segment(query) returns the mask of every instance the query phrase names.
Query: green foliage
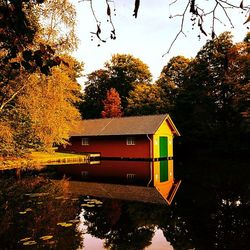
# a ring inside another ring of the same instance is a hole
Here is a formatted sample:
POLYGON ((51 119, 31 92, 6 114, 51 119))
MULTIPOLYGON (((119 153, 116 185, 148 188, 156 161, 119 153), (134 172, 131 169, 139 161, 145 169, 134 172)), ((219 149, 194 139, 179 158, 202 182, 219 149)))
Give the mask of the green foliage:
POLYGON ((110 86, 108 85, 109 79, 108 72, 105 70, 100 70, 102 69, 90 73, 87 77, 87 82, 85 82, 85 88, 83 96, 83 100, 79 108, 83 118, 85 119, 92 118, 99 118, 104 107, 103 106, 103 101, 106 97, 107 90, 108 90, 110 86))
POLYGON ((156 82, 157 85, 164 91, 165 97, 165 101, 169 103, 169 111, 172 111, 176 103, 176 100, 179 94, 183 89, 186 76, 186 71, 188 66, 190 62, 190 60, 182 56, 178 56, 170 59, 170 60, 166 66, 164 66, 162 70, 159 78, 156 82))
POLYGON ((88 75, 88 79, 84 86, 86 86, 84 91, 83 102, 80 108, 83 118, 95 118, 100 117, 101 112, 103 109, 103 101, 106 97, 107 91, 112 88, 115 88, 119 95, 121 99, 121 105, 124 110, 126 110, 127 104, 127 97, 129 96, 129 92, 135 88, 139 84, 150 84, 152 77, 147 65, 143 63, 140 59, 136 58, 131 55, 121 54, 117 54, 112 56, 111 60, 105 63, 105 68, 95 71, 88 75))
POLYGON ((128 103, 128 105, 126 110, 126 114, 131 115, 143 115, 158 114, 165 113, 168 109, 168 103, 164 101, 166 100, 164 98, 164 94, 161 88, 154 84, 154 85, 145 84, 141 84, 136 86, 134 90, 131 91, 128 98, 127 97, 128 103))
POLYGON ((109 73, 110 82, 110 86, 116 89, 120 96, 122 101, 122 105, 124 108, 127 106, 127 102, 126 98, 128 97, 130 91, 133 90, 136 85, 141 84, 148 84, 152 81, 152 76, 147 65, 143 63, 140 59, 136 58, 131 55, 121 54, 116 54, 112 56, 110 61, 105 63, 105 67, 109 73))
POLYGON ((246 51, 246 45, 233 44, 231 33, 225 32, 215 39, 207 42, 203 48, 198 53, 194 60, 189 63, 185 73, 183 88, 177 97, 174 109, 174 115, 178 125, 182 133, 187 140, 205 144, 210 143, 215 143, 220 144, 229 148, 237 144, 233 143, 239 135, 246 132, 246 119, 242 116, 242 112, 247 115, 248 113, 249 101, 247 97, 250 95, 249 86, 249 55, 246 51))

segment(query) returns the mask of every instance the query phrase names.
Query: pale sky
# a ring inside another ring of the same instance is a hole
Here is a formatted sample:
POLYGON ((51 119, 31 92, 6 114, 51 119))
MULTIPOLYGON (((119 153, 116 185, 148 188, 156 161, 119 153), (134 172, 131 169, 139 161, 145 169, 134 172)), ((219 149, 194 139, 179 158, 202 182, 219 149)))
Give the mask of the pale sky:
MULTIPOLYGON (((184 31, 187 37, 181 34, 173 46, 169 54, 162 56, 168 49, 171 43, 179 30, 180 24, 180 18, 170 19, 168 16, 183 12, 183 5, 186 1, 181 0, 175 5, 169 8, 169 0, 141 0, 140 7, 137 19, 133 18, 134 0, 115 0, 116 16, 112 17, 116 30, 117 40, 109 40, 98 47, 98 40, 91 41, 91 36, 90 32, 96 32, 96 24, 92 14, 89 1, 85 1, 71 0, 76 5, 78 22, 77 31, 80 42, 78 50, 73 54, 77 59, 84 62, 85 66, 84 75, 98 69, 103 68, 104 62, 110 60, 112 55, 118 53, 130 54, 140 59, 148 65, 155 81, 158 78, 163 67, 174 56, 182 55, 188 58, 194 57, 209 37, 201 36, 201 40, 198 39, 198 29, 192 30, 192 26, 190 20, 190 16, 187 16, 184 31)), ((217 22, 216 36, 225 30, 233 32, 235 42, 242 41, 248 31, 247 26, 243 24, 246 18, 240 11, 234 12, 232 20, 235 28, 230 30, 230 24, 226 21, 227 27, 217 22)), ((101 21, 102 35, 103 39, 110 36, 110 25, 107 21, 106 12, 106 0, 93 0, 93 4, 96 11, 97 18, 101 21)), ((208 26, 204 27, 209 34, 211 22, 207 22, 208 26)), ((114 5, 110 2, 111 11, 113 12, 114 5)), ((223 17, 223 13, 219 13, 220 17, 223 17)), ((237 5, 239 0, 234 0, 237 5)), ((199 1, 206 2, 204 0, 199 1)))

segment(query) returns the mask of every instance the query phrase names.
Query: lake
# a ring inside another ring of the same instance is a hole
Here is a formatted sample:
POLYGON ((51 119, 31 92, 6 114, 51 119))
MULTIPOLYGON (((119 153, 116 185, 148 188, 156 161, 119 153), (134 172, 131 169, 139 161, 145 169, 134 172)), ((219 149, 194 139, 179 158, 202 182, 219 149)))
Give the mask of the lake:
MULTIPOLYGON (((250 241, 250 211, 249 162, 245 159, 240 159, 236 157, 206 158, 196 156, 175 162, 175 178, 182 179, 182 183, 170 207, 163 203, 143 201, 139 194, 137 199, 129 200, 131 189, 127 189, 124 199, 113 198, 112 193, 96 196, 85 194, 81 195, 73 190, 71 183, 77 183, 74 178, 68 179, 69 176, 62 178, 52 170, 37 172, 27 170, 22 172, 8 171, 1 172, 0 177, 0 249, 117 249, 154 249, 158 250, 163 249, 249 249, 250 241)), ((133 197, 137 197, 135 192, 133 197)))

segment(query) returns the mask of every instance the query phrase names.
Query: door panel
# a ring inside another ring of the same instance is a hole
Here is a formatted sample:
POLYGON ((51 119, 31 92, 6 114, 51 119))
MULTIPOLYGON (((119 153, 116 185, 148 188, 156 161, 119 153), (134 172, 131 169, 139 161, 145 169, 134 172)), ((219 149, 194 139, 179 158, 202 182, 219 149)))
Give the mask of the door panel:
MULTIPOLYGON (((168 160, 166 159, 162 160, 160 159, 160 182, 163 182, 168 180, 168 160)), ((166 137, 160 137, 160 158, 165 157, 168 157, 168 138, 166 137)))

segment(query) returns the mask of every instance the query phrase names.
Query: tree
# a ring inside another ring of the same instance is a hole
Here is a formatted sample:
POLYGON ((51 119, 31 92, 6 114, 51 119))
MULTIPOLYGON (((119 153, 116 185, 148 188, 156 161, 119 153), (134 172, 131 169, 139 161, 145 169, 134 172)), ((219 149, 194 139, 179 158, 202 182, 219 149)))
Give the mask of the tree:
POLYGON ((109 73, 109 86, 110 86, 116 89, 120 96, 122 101, 122 106, 125 107, 127 106, 127 98, 130 91, 133 90, 136 85, 141 84, 148 84, 152 81, 152 76, 147 65, 140 60, 140 59, 128 54, 129 55, 123 54, 116 54, 112 56, 111 60, 105 63, 105 67, 109 73))
POLYGON ((13 152, 13 131, 11 127, 9 126, 8 122, 2 121, 0 121, 0 155, 7 156, 5 155, 12 154, 13 152))
POLYGON ((182 56, 178 56, 171 58, 167 65, 163 67, 160 76, 156 82, 157 85, 162 89, 164 93, 164 97, 169 104, 169 110, 173 110, 177 98, 179 93, 183 90, 186 74, 186 70, 190 62, 190 59, 188 59, 182 56))
POLYGON ((67 143, 69 132, 80 118, 79 112, 74 104, 79 101, 80 87, 76 80, 76 68, 79 68, 78 62, 68 56, 64 56, 64 61, 68 61, 67 65, 63 64, 52 69, 50 75, 46 76, 38 72, 32 74, 27 78, 19 78, 20 82, 25 81, 25 86, 19 94, 2 113, 3 114, 0 118, 0 125, 2 129, 0 132, 0 155, 21 155, 31 148, 36 149, 50 149, 54 143, 59 144, 63 144, 67 143))
POLYGON ((77 110, 74 106, 78 99, 75 93, 80 90, 79 85, 71 79, 62 65, 61 67, 53 68, 51 76, 44 77, 39 74, 33 74, 30 80, 31 82, 25 91, 18 99, 18 108, 23 115, 29 117, 31 121, 31 129, 42 147, 46 149, 52 147, 53 143, 60 144, 65 144, 69 136, 69 132, 79 118, 79 114, 77 110))
POLYGON ((101 114, 103 118, 120 117, 122 116, 122 113, 121 100, 119 96, 119 93, 113 88, 111 88, 107 93, 106 99, 103 101, 104 107, 104 109, 101 114))
POLYGON ((76 23, 75 17, 76 13, 73 5, 66 0, 45 1, 2 1, 0 6, 1 16, 0 55, 0 106, 0 111, 19 94, 26 84, 22 81, 23 85, 19 85, 18 77, 24 77, 24 73, 28 78, 28 74, 36 72, 38 70, 47 75, 49 74, 51 68, 60 64, 62 59, 54 51, 61 52, 75 48, 77 40, 74 31, 76 23))
POLYGON ((43 4, 35 6, 34 11, 38 17, 39 22, 42 23, 42 26, 37 33, 38 33, 38 40, 41 39, 45 44, 49 44, 52 47, 58 52, 62 52, 71 51, 77 48, 78 40, 75 33, 76 23, 77 22, 76 17, 76 13, 75 6, 68 0, 46 0, 43 4))
POLYGON ((136 86, 134 90, 131 91, 127 100, 128 100, 128 104, 126 112, 126 114, 131 115, 142 115, 159 114, 166 113, 168 109, 169 104, 165 102, 165 100, 163 97, 163 92, 159 86, 155 85, 141 84, 136 86))
POLYGON ((206 144, 210 141, 213 145, 216 139, 216 144, 225 147, 231 145, 230 140, 234 140, 236 146, 236 140, 241 134, 246 132, 245 127, 245 122, 241 114, 247 107, 246 96, 250 94, 248 89, 249 81, 248 76, 247 63, 249 56, 246 45, 242 46, 234 45, 232 41, 232 37, 230 33, 226 32, 213 40, 207 42, 203 48, 198 53, 194 60, 191 61, 186 71, 184 88, 178 96, 174 112, 176 120, 180 124, 181 130, 190 140, 201 141, 206 144))
POLYGON ((0 44, 0 69, 5 68, 7 64, 8 66, 6 71, 0 72, 0 84, 4 86, 8 83, 8 75, 12 74, 13 69, 18 74, 18 70, 24 69, 29 72, 34 72, 38 69, 40 69, 42 73, 48 74, 50 67, 60 64, 58 57, 54 56, 54 51, 50 46, 42 44, 37 44, 36 48, 31 49, 36 34, 39 28, 38 18, 33 11, 35 5, 43 3, 43 0, 25 1, 26 0, 15 1, 17 0, 3 1, 0 2, 1 25, 0 44), (19 60, 15 62, 15 60, 19 55, 19 60), (5 74, 7 71, 7 77, 5 74))
POLYGON ((131 55, 121 54, 117 54, 112 56, 111 60, 106 62, 104 68, 93 72, 87 76, 87 80, 85 84, 85 87, 82 105, 80 107, 83 118, 95 118, 100 117, 101 112, 103 109, 103 101, 106 97, 107 91, 112 88, 115 88, 119 95, 121 99, 121 105, 125 111, 126 110, 127 104, 127 97, 129 96, 129 92, 134 89, 136 85, 143 84, 149 84, 151 81, 151 77, 152 77, 147 65, 143 63, 140 59, 136 58, 131 55))
POLYGON ((93 72, 87 75, 87 80, 85 83, 85 87, 82 99, 83 99, 79 106, 80 111, 84 119, 96 118, 100 118, 102 110, 103 110, 103 101, 106 97, 107 90, 109 89, 109 85, 108 84, 109 80, 108 72, 105 70, 100 69, 93 72))
POLYGON ((72 126, 79 117, 79 113, 75 106, 76 103, 79 99, 80 87, 75 79, 80 76, 83 65, 79 63, 68 55, 58 54, 59 51, 68 50, 74 46, 67 44, 68 40, 61 37, 58 27, 70 27, 72 31, 70 36, 72 37, 75 23, 73 6, 66 1, 49 1, 45 4, 41 4, 45 1, 12 1, 1 1, 0 10, 1 27, 0 42, 0 125, 2 129, 0 132, 0 154, 3 155, 19 154, 24 153, 27 149, 40 147, 45 148, 49 148, 55 143, 65 143, 68 137, 68 133, 72 126), (47 20, 58 31, 52 35, 47 33, 46 29, 48 24, 47 20), (62 11, 56 10, 60 2, 62 11), (54 18, 58 19, 55 26, 54 18), (41 15, 46 15, 43 19, 41 15), (47 37, 46 44, 44 38, 47 37))

